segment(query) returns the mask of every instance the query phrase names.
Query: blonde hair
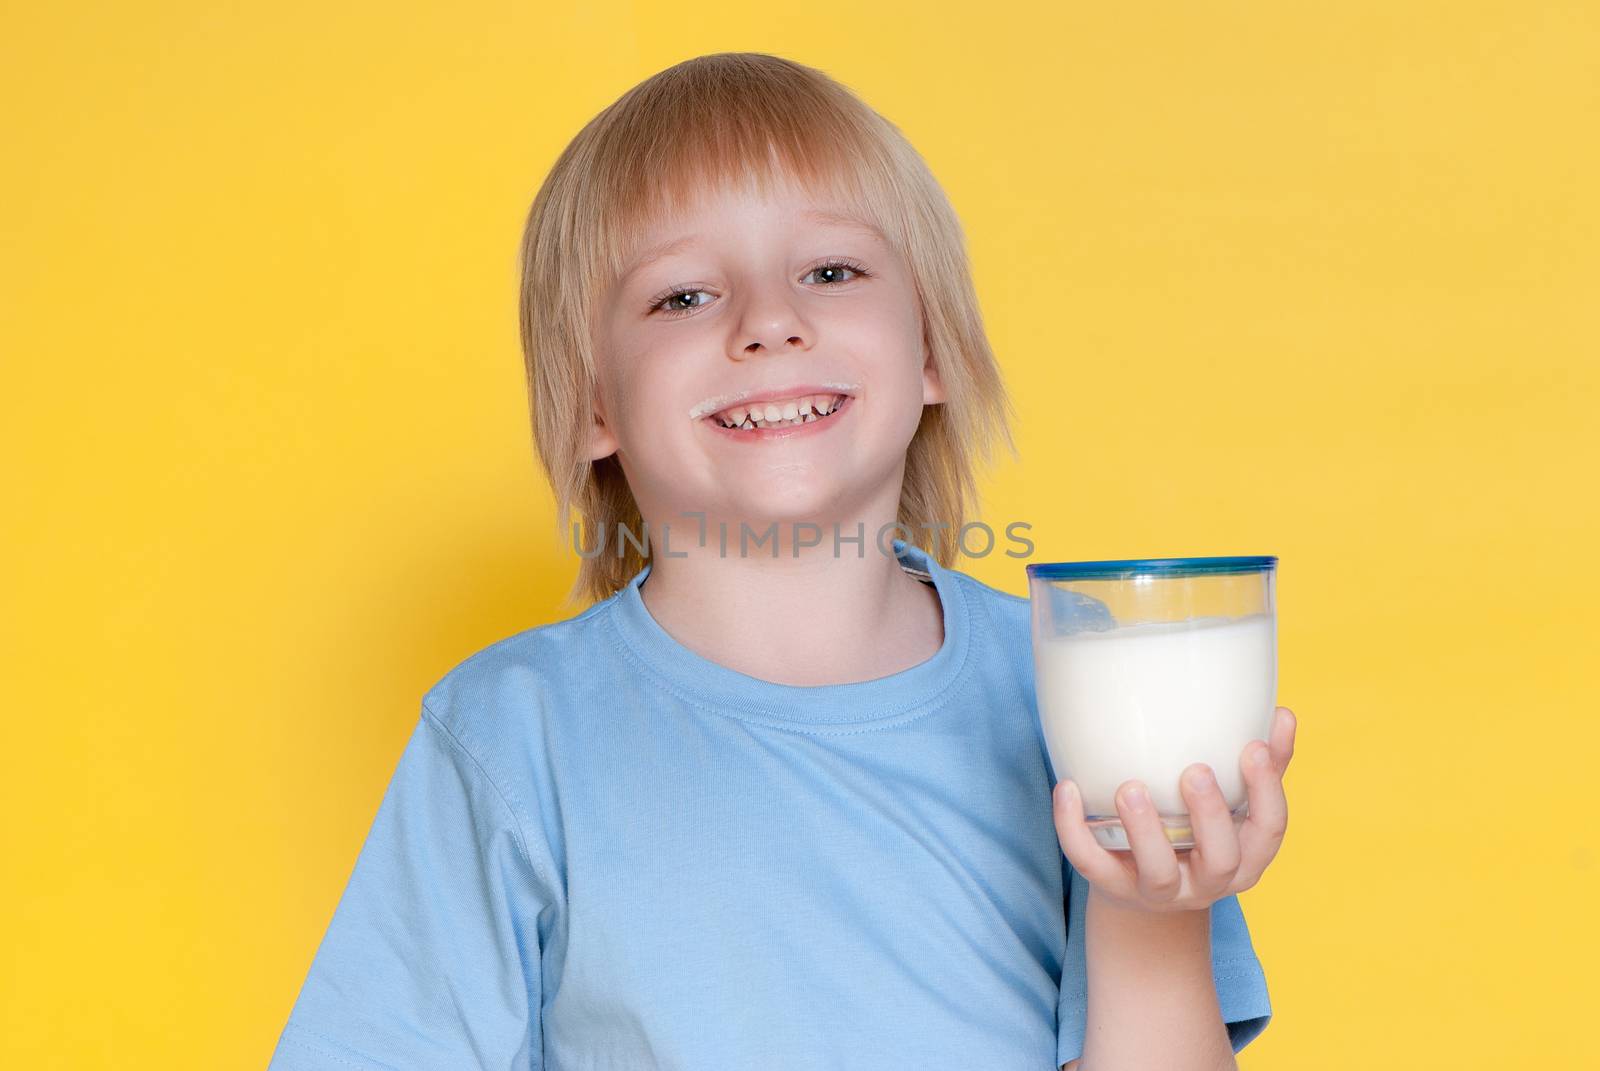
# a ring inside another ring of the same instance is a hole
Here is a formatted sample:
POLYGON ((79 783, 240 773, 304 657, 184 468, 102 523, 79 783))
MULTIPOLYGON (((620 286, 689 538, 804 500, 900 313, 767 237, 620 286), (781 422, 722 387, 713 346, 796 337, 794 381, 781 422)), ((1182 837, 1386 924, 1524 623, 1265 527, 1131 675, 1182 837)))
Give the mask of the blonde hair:
POLYGON ((749 184, 763 193, 787 181, 827 198, 878 226, 909 264, 922 314, 925 345, 945 389, 945 402, 926 406, 908 450, 898 518, 917 545, 946 567, 956 555, 955 537, 978 495, 973 464, 999 435, 1016 457, 1009 430, 1012 409, 982 323, 959 219, 924 161, 897 128, 823 71, 763 52, 724 52, 687 59, 637 84, 586 124, 560 154, 533 201, 520 246, 520 327, 535 448, 554 491, 562 540, 568 540, 574 508, 588 520, 579 574, 567 599, 603 600, 623 588, 647 561, 633 541, 617 538, 617 525, 642 534, 643 521, 615 454, 594 462, 585 458, 596 382, 593 326, 604 301, 632 257, 637 236, 651 221, 689 209, 708 188, 749 184), (918 524, 949 524, 945 538, 918 524))

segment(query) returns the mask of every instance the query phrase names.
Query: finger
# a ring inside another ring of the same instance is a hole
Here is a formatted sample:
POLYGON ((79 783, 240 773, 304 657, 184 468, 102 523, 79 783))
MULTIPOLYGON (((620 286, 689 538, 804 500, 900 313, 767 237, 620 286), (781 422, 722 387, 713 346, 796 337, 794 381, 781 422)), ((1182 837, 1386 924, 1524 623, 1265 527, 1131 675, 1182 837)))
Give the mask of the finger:
POLYGON ((1246 786, 1249 815, 1239 831, 1241 861, 1233 883, 1235 891, 1253 887, 1278 851, 1286 831, 1288 815, 1281 773, 1275 770, 1269 744, 1253 740, 1245 749, 1241 759, 1241 770, 1246 786))
POLYGON ((1057 786, 1054 795, 1054 817, 1059 839, 1064 853, 1080 875, 1112 896, 1125 898, 1135 895, 1133 878, 1112 852, 1100 845, 1086 823, 1081 794, 1073 781, 1063 779, 1057 786))
POLYGON ((1173 901, 1182 889, 1182 875, 1176 854, 1161 822, 1147 788, 1140 781, 1128 781, 1119 788, 1115 800, 1137 867, 1137 888, 1142 897, 1153 902, 1173 901))
POLYGON ((1199 762, 1187 768, 1180 780, 1180 791, 1188 807, 1196 845, 1190 852, 1189 867, 1192 893, 1219 899, 1233 880, 1241 860, 1239 835, 1226 800, 1209 765, 1199 762))
POLYGON ((1269 744, 1274 766, 1280 774, 1286 769, 1293 754, 1297 720, 1290 707, 1277 707, 1269 736, 1269 744))

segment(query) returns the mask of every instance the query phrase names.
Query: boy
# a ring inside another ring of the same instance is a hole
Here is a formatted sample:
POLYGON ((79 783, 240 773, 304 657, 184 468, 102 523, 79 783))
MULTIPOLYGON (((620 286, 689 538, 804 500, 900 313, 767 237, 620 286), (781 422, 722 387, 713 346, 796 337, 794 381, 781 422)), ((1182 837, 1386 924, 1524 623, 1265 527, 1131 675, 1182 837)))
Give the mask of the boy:
MULTIPOLYGON (((563 533, 574 505, 590 521, 577 586, 597 602, 576 616, 509 637, 470 657, 434 685, 272 1060, 274 1068, 802 1069, 892 1068, 1042 1071, 1086 1057, 1086 1067, 1217 1067, 1265 1027, 1271 1007, 1235 896, 1276 848, 1264 822, 1229 850, 1202 787, 1190 799, 1207 833, 1194 858, 1179 859, 1130 806, 1131 860, 1092 850, 1065 784, 1055 809, 1033 690, 1027 602, 951 569, 952 540, 933 554, 906 539, 916 531, 959 532, 974 493, 973 450, 1005 430, 1005 394, 981 325, 955 218, 933 178, 893 127, 820 72, 765 54, 737 53, 691 59, 638 85, 584 128, 558 160, 534 204, 523 245, 522 331, 537 448, 557 494, 563 533)), ((1273 763, 1253 770, 1251 811, 1280 799, 1285 737, 1275 733, 1273 763)))

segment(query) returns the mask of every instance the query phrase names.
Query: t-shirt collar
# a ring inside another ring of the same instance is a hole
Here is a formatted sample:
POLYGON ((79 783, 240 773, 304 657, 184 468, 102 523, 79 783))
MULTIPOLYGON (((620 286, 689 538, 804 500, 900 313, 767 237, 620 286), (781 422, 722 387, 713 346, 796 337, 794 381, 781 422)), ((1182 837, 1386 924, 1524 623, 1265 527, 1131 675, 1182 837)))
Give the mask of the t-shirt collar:
POLYGON ((967 661, 970 613, 964 590, 955 577, 922 549, 897 538, 892 547, 903 567, 929 574, 939 598, 943 614, 944 640, 939 650, 928 660, 897 673, 867 681, 815 686, 797 686, 767 681, 740 672, 703 657, 675 640, 649 613, 639 589, 652 567, 647 562, 613 598, 607 616, 621 644, 659 683, 686 700, 726 714, 758 720, 824 725, 888 722, 926 710, 950 688, 967 661))

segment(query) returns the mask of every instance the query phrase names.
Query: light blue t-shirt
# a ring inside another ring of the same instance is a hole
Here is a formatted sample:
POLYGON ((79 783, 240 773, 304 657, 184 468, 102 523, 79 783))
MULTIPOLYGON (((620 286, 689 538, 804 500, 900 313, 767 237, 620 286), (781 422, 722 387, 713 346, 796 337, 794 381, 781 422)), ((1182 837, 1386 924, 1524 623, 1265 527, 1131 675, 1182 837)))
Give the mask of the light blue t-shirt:
MULTIPOLYGON (((507 637, 463 661, 431 688, 272 1058, 269 1071, 536 1069, 540 1071, 675 1071, 873 1069, 1048 1071, 1081 1054, 1086 1012, 1083 912, 1087 888, 1061 852, 1051 813, 1052 775, 1034 701, 1028 601, 941 565, 913 544, 893 543, 902 567, 931 581, 943 605, 944 644, 930 660, 886 678, 809 688, 762 681, 701 657, 676 641, 649 615, 639 591, 648 563, 622 591, 571 618, 507 637)), ((1271 1014, 1265 982, 1236 898, 1213 907, 1214 980, 1236 1052, 1264 1028, 1271 1014)))

